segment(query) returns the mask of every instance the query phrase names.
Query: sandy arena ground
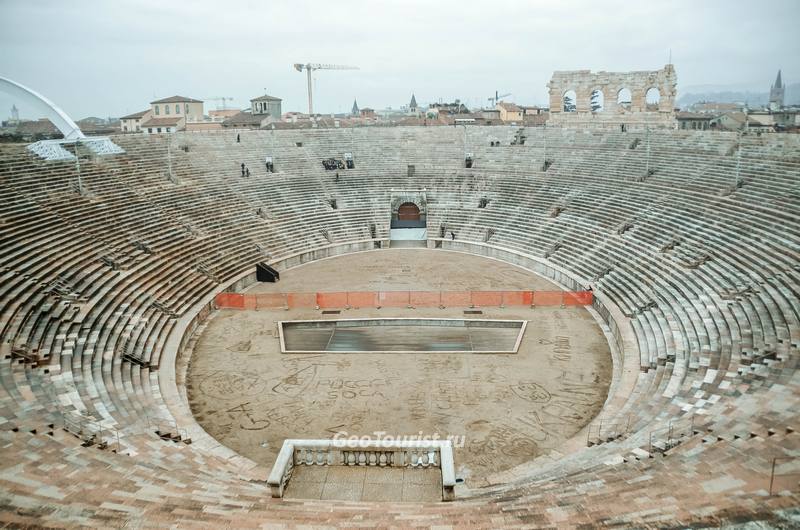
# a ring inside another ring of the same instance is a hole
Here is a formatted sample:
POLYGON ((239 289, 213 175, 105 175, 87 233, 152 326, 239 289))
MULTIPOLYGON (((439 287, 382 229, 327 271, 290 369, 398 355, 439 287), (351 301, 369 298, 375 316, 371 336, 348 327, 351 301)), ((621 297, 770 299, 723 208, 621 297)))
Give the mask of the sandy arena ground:
MULTIPOLYGON (((221 310, 208 322, 197 340, 187 371, 187 390, 191 407, 200 425, 223 444, 259 463, 271 466, 285 438, 330 438, 341 431, 353 435, 429 435, 464 437, 464 446, 455 450, 456 476, 465 479, 469 487, 485 484, 488 476, 531 460, 554 449, 558 450, 596 415, 605 400, 611 380, 611 355, 604 334, 587 310, 581 307, 483 308, 483 315, 464 315, 464 308, 394 309, 352 309, 324 316, 318 310, 266 311, 221 310), (529 321, 517 354, 375 354, 357 353, 281 354, 276 329, 278 320, 374 317, 504 318, 529 321)), ((256 284, 249 293, 305 291, 383 290, 556 290, 557 286, 529 271, 491 259, 440 250, 396 249, 360 253, 319 261, 284 272, 278 284, 256 284)))

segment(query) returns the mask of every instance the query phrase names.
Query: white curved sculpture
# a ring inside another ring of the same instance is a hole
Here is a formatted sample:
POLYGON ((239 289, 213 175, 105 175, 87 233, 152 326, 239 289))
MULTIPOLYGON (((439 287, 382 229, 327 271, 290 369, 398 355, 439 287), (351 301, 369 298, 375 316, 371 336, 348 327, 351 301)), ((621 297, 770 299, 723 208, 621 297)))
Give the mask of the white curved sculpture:
POLYGON ((66 113, 47 98, 33 90, 7 78, 0 76, 0 90, 7 92, 11 95, 20 97, 29 102, 41 108, 43 103, 43 109, 47 118, 54 124, 67 140, 73 140, 85 138, 85 136, 78 126, 66 113))

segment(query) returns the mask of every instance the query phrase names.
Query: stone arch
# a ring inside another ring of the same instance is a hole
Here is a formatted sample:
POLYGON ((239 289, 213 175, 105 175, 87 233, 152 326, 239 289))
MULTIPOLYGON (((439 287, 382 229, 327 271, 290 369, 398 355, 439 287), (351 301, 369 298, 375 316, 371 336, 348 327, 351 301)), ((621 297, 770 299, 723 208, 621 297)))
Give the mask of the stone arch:
POLYGON ((590 92, 589 104, 591 112, 603 112, 605 109, 604 93, 602 89, 598 87, 594 89, 590 92))
POLYGON ((632 94, 631 90, 626 87, 621 87, 617 93, 617 105, 622 108, 626 110, 630 110, 632 105, 632 94))
POLYGON ((70 140, 85 138, 85 136, 77 125, 65 112, 44 96, 33 90, 21 84, 6 78, 0 76, 0 89, 8 93, 13 96, 19 97, 23 100, 44 111, 45 115, 63 135, 65 139, 70 140))
POLYGON ((548 84, 550 111, 547 122, 549 125, 597 128, 617 128, 623 123, 639 128, 645 126, 672 128, 676 126, 674 105, 676 94, 677 77, 673 65, 666 65, 663 69, 651 71, 616 72, 580 70, 556 71, 548 84), (660 93, 660 99, 657 110, 653 111, 653 102, 648 109, 644 96, 648 89, 653 87, 657 88, 660 93), (571 106, 565 109, 564 96, 570 90, 574 90, 577 96, 575 102, 575 112, 570 112, 571 106), (602 91, 603 95, 602 111, 599 105, 599 94, 591 95, 597 90, 602 91))
POLYGON ((573 89, 568 89, 563 93, 562 98, 562 108, 563 112, 577 112, 577 92, 573 89))
POLYGON ((391 228, 425 228, 427 224, 427 198, 424 190, 415 191, 409 190, 392 192, 391 205, 391 228))
POLYGON ((420 221, 421 213, 420 209, 415 203, 411 202, 403 202, 398 208, 398 220, 403 221, 420 221))
POLYGON ((645 93, 645 109, 648 111, 658 111, 660 107, 660 102, 661 96, 660 91, 657 87, 653 86, 648 89, 645 93))

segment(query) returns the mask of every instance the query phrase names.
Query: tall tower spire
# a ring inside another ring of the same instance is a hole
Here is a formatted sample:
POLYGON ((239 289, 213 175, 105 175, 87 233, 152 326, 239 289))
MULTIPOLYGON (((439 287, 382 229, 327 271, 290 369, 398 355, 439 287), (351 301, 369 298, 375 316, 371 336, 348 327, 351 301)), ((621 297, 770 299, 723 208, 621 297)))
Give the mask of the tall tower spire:
POLYGON ((410 114, 414 115, 418 115, 418 108, 416 99, 414 94, 412 92, 412 96, 410 101, 408 110, 410 114))
POLYGON ((781 71, 779 68, 774 85, 773 84, 770 91, 769 108, 772 110, 777 110, 783 107, 784 103, 785 86, 783 85, 781 77, 781 71))

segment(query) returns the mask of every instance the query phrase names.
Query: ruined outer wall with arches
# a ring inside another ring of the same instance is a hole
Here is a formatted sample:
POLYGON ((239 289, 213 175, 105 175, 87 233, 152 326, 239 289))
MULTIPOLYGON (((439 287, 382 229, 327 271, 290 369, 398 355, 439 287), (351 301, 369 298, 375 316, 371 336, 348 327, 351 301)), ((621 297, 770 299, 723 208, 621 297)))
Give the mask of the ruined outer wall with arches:
POLYGON ((639 129, 648 126, 660 128, 675 128, 676 124, 674 108, 676 95, 677 76, 673 65, 669 64, 662 69, 653 71, 619 72, 592 72, 588 70, 555 71, 548 86, 550 106, 548 125, 608 128, 610 127, 639 129))

